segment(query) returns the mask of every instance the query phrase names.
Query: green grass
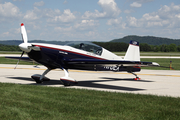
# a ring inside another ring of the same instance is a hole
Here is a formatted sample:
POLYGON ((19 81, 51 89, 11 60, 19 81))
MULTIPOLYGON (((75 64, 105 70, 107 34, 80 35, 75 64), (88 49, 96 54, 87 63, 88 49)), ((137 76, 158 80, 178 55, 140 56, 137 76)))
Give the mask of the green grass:
MULTIPOLYGON (((17 64, 18 60, 8 59, 4 57, 0 57, 0 64, 17 64)), ((33 62, 30 62, 20 61, 19 64, 24 65, 33 65, 33 62)))
POLYGON ((106 120, 110 119, 119 120, 119 119, 132 120, 148 119, 150 120, 155 119, 170 120, 175 120, 179 119, 180 113, 180 98, 165 97, 161 97, 150 95, 129 94, 121 93, 114 93, 98 91, 88 90, 74 89, 62 88, 50 87, 27 85, 10 84, 4 83, 0 83, 0 119, 13 119, 22 120, 29 119, 27 120, 38 119, 45 119, 49 120, 50 119, 54 120, 58 119, 75 119, 79 120, 90 119, 98 119, 106 120))
POLYGON ((143 56, 180 56, 180 52, 140 52, 140 55, 143 56))
POLYGON ((23 52, 19 51, 0 51, 0 54, 21 54, 23 52))
MULTIPOLYGON (((156 62, 160 64, 160 66, 164 66, 169 67, 170 65, 170 61, 172 61, 172 65, 171 68, 172 66, 174 70, 180 70, 180 59, 176 59, 164 58, 142 58, 141 61, 152 62, 156 62)), ((141 68, 146 69, 161 70, 171 70, 169 68, 155 67, 143 67, 141 68)))

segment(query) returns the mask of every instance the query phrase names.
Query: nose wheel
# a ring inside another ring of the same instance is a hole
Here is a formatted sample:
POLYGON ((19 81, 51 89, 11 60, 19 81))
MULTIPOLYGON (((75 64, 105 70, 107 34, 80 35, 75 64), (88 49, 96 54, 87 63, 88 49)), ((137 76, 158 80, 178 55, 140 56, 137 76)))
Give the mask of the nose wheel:
POLYGON ((50 71, 52 70, 48 68, 45 72, 44 70, 44 73, 42 75, 36 74, 31 76, 32 79, 36 81, 36 83, 40 84, 41 83, 44 81, 49 81, 50 79, 44 76, 50 71))

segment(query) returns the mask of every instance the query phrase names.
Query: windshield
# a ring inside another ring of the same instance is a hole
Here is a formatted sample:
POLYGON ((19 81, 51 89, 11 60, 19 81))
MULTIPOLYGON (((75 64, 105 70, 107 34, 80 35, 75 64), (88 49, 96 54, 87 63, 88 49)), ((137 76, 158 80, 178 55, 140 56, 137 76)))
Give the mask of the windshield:
POLYGON ((70 43, 66 44, 66 45, 79 49, 89 52, 99 55, 103 54, 102 53, 102 47, 99 46, 92 43, 86 42, 76 42, 74 43, 70 43))

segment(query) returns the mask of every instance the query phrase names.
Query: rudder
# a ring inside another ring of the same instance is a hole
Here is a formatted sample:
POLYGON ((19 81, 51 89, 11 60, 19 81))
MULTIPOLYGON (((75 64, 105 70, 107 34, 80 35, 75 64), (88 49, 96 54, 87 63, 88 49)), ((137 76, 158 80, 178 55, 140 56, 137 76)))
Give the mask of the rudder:
POLYGON ((124 60, 136 61, 140 61, 140 53, 139 42, 135 41, 130 41, 129 46, 125 55, 124 60))

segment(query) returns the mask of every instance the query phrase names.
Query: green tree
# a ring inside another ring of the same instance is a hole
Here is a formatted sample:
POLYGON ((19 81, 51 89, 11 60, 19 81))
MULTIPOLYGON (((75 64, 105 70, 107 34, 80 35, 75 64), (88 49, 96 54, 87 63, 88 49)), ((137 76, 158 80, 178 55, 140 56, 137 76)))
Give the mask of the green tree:
POLYGON ((177 47, 175 43, 174 45, 173 43, 169 45, 169 48, 170 52, 176 52, 177 51, 177 47))
POLYGON ((165 52, 169 52, 170 50, 168 45, 164 44, 160 46, 160 51, 165 52))
POLYGON ((151 50, 155 52, 161 51, 160 50, 160 46, 157 45, 153 46, 155 45, 151 45, 151 50))
POLYGON ((151 46, 145 43, 141 43, 143 44, 140 44, 140 50, 143 51, 147 52, 151 51, 151 46))
POLYGON ((177 50, 179 53, 180 51, 180 45, 178 45, 177 50))

